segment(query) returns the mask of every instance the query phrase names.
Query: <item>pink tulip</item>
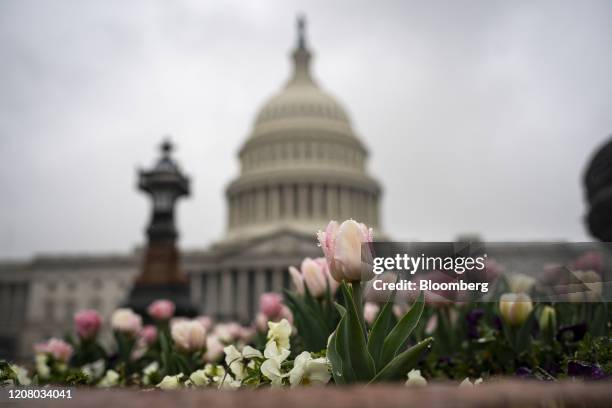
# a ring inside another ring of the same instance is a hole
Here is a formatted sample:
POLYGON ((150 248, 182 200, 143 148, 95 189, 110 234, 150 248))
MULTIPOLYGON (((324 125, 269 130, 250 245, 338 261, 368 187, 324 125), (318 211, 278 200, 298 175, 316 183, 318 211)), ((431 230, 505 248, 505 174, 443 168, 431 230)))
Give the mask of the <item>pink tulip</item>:
POLYGON ((51 355, 58 361, 65 363, 69 361, 72 355, 73 351, 73 347, 69 344, 62 340, 56 338, 52 338, 45 342, 36 344, 34 348, 37 353, 46 353, 51 355))
POLYGON ((145 325, 142 329, 140 333, 140 336, 143 340, 145 344, 150 346, 150 345, 154 344, 157 339, 157 329, 155 326, 151 325, 145 325))
POLYGON ((269 292, 267 293, 263 293, 260 298, 260 310, 268 319, 272 320, 279 316, 282 310, 282 297, 279 293, 269 292))
POLYGON ((89 340, 95 338, 101 326, 102 322, 102 318, 96 310, 87 309, 77 312, 74 317, 74 321, 77 333, 81 339, 89 340))
POLYGON ((160 299, 155 301, 148 307, 147 312, 153 319, 158 320, 168 320, 173 317, 175 310, 175 305, 172 301, 164 299, 160 299))
MULTIPOLYGON (((336 281, 341 282, 344 280, 351 282, 371 279, 372 271, 362 268, 362 257, 361 250, 363 244, 367 244, 373 242, 373 231, 365 225, 352 220, 347 220, 340 225, 335 221, 331 221, 324 232, 320 230, 317 235, 319 243, 322 248, 332 276, 336 281)), ((363 254, 369 257, 370 254, 363 254)))
POLYGON ((309 292, 315 297, 322 297, 326 292, 328 286, 331 294, 335 293, 339 283, 332 278, 325 258, 316 258, 318 259, 305 258, 302 262, 300 270, 292 266, 289 267, 289 272, 293 280, 297 292, 303 294, 305 290, 304 285, 308 288, 309 292))
POLYGON ((142 328, 142 317, 135 313, 131 309, 127 308, 121 308, 116 310, 111 317, 111 325, 114 330, 120 332, 133 336, 137 336, 140 332, 142 328))

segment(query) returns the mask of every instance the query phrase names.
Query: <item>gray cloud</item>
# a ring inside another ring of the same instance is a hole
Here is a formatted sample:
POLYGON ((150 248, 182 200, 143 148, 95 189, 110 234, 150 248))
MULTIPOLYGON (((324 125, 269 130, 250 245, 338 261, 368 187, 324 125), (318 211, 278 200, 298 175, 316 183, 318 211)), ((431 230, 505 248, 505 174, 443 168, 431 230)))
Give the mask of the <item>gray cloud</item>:
POLYGON ((3 1, 0 10, 0 256, 24 256, 38 252, 90 252, 125 251, 142 242, 149 201, 134 189, 136 167, 149 166, 157 153, 153 150, 164 134, 172 133, 181 165, 194 178, 194 195, 178 207, 183 247, 201 247, 222 235, 225 217, 223 187, 238 172, 236 152, 247 134, 257 109, 286 79, 289 68, 287 55, 294 42, 294 17, 301 10, 309 17, 309 41, 315 53, 315 73, 324 87, 343 101, 372 154, 370 167, 385 187, 383 210, 385 229, 396 239, 450 239, 462 232, 477 232, 489 240, 526 239, 588 239, 581 220, 585 211, 580 177, 591 152, 612 131, 612 52, 610 48, 612 4, 606 1, 502 2, 395 2, 315 1, 230 2, 164 1, 47 2, 3 1))

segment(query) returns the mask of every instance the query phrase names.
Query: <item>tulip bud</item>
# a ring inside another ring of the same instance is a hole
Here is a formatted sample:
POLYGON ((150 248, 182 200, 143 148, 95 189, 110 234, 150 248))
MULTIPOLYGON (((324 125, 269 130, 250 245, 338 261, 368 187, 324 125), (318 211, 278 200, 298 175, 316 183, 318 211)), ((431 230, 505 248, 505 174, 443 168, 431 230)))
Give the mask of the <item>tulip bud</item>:
POLYGON ((499 304, 500 312, 505 322, 513 326, 521 325, 526 320, 533 308, 533 304, 531 298, 526 293, 508 293, 501 296, 499 304))
POLYGON ((187 352, 193 352, 201 350, 206 346, 206 331, 199 321, 194 320, 192 321, 181 321, 171 326, 171 335, 177 347, 181 350, 187 352))
POLYGON ((316 258, 318 259, 305 258, 303 261, 299 270, 292 266, 288 269, 291 276, 296 290, 299 294, 303 294, 306 287, 312 296, 319 298, 326 294, 328 286, 331 294, 334 294, 339 284, 332 278, 325 258, 316 258))
POLYGON ((260 298, 260 310, 267 318, 272 320, 279 316, 282 310, 282 297, 279 293, 269 292, 267 293, 263 293, 260 298))
POLYGON ((113 329, 119 332, 125 333, 132 336, 135 336, 139 334, 142 328, 142 318, 138 315, 134 313, 131 309, 125 308, 121 308, 116 310, 113 314, 111 318, 111 325, 113 329))
POLYGON ((74 318, 75 326, 77 333, 81 339, 88 340, 95 338, 100 328, 102 323, 102 319, 98 312, 94 310, 83 310, 75 314, 74 318))
POLYGON ((154 301, 148 308, 147 312, 153 319, 162 321, 167 320, 173 317, 175 310, 175 304, 169 300, 162 299, 154 301))
MULTIPOLYGON (((372 229, 364 225, 353 220, 346 220, 339 227, 337 221, 331 221, 327 226, 325 231, 320 231, 317 235, 318 239, 326 258, 332 277, 339 282, 345 281, 352 282, 364 280, 369 280, 374 273, 370 270, 365 270, 362 268, 362 245, 373 242, 373 234, 372 229)), ((371 254, 363 254, 367 256, 371 254)))
POLYGON ((542 311, 539 318, 539 326, 542 333, 544 337, 548 340, 552 340, 553 337, 556 331, 556 313, 554 308, 550 306, 545 306, 542 311))

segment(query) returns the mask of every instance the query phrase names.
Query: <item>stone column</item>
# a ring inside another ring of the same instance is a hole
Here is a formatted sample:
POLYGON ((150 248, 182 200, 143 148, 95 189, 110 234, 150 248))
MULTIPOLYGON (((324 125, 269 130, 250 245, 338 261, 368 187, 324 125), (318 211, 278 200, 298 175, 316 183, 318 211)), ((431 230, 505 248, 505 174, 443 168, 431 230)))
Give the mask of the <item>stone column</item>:
POLYGON ((255 288, 251 288, 254 289, 255 299, 256 308, 259 303, 259 299, 262 293, 266 292, 266 272, 265 268, 259 268, 255 270, 255 288))
POLYGON ((236 309, 236 313, 238 318, 241 322, 245 322, 249 320, 248 291, 254 289, 248 287, 248 278, 249 270, 238 270, 237 290, 236 309))
POLYGON ((283 274, 289 272, 285 272, 285 268, 281 267, 277 267, 273 269, 272 284, 273 291, 277 292, 282 293, 283 287, 283 274))
POLYGON ((322 211, 323 197, 322 185, 318 184, 314 184, 312 187, 313 201, 313 219, 321 219, 325 218, 322 211))
POLYGON ((285 218, 292 218, 294 214, 294 202, 293 185, 290 184, 283 187, 285 199, 285 215, 284 213, 285 218))
POLYGON ((217 272, 208 272, 204 272, 208 274, 207 275, 206 300, 205 298, 206 310, 206 314, 214 318, 217 317, 218 311, 219 300, 218 298, 217 283, 219 276, 217 272))
POLYGON ((342 188, 340 191, 340 219, 345 220, 351 218, 352 214, 351 213, 350 190, 347 188, 342 188))
POLYGON ((266 192, 264 188, 260 188, 256 194, 256 206, 255 204, 256 221, 259 223, 264 222, 266 217, 265 215, 266 211, 266 192))
POLYGON ((202 306, 202 279, 201 274, 197 273, 190 273, 190 297, 192 305, 201 313, 202 306))
POLYGON ((308 185, 298 185, 298 212, 297 217, 300 218, 304 218, 304 219, 308 218, 308 185))
POLYGON ((231 270, 227 269, 221 270, 220 280, 221 278, 221 291, 220 295, 221 297, 220 301, 221 309, 221 316, 226 319, 231 318, 233 314, 233 306, 232 285, 232 281, 231 270))
POLYGON ((269 192, 270 202, 270 216, 269 220, 276 221, 280 218, 280 187, 275 185, 276 186, 272 186, 269 192))

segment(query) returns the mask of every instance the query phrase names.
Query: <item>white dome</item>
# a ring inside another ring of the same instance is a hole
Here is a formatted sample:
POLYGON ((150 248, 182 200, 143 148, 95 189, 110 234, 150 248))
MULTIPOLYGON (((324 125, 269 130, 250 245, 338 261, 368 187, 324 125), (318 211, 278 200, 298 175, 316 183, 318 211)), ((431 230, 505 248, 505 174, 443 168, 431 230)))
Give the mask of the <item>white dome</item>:
POLYGON ((375 228, 379 227, 379 209, 380 185, 366 172, 367 150, 353 132, 348 114, 338 101, 320 88, 310 73, 311 53, 304 44, 303 26, 299 26, 298 45, 292 55, 294 68, 291 78, 281 90, 267 101, 258 113, 250 136, 243 145, 239 154, 241 165, 240 175, 230 183, 226 191, 229 209, 228 239, 242 239, 280 229, 298 230, 311 233, 325 226, 330 219, 357 219, 375 228))

